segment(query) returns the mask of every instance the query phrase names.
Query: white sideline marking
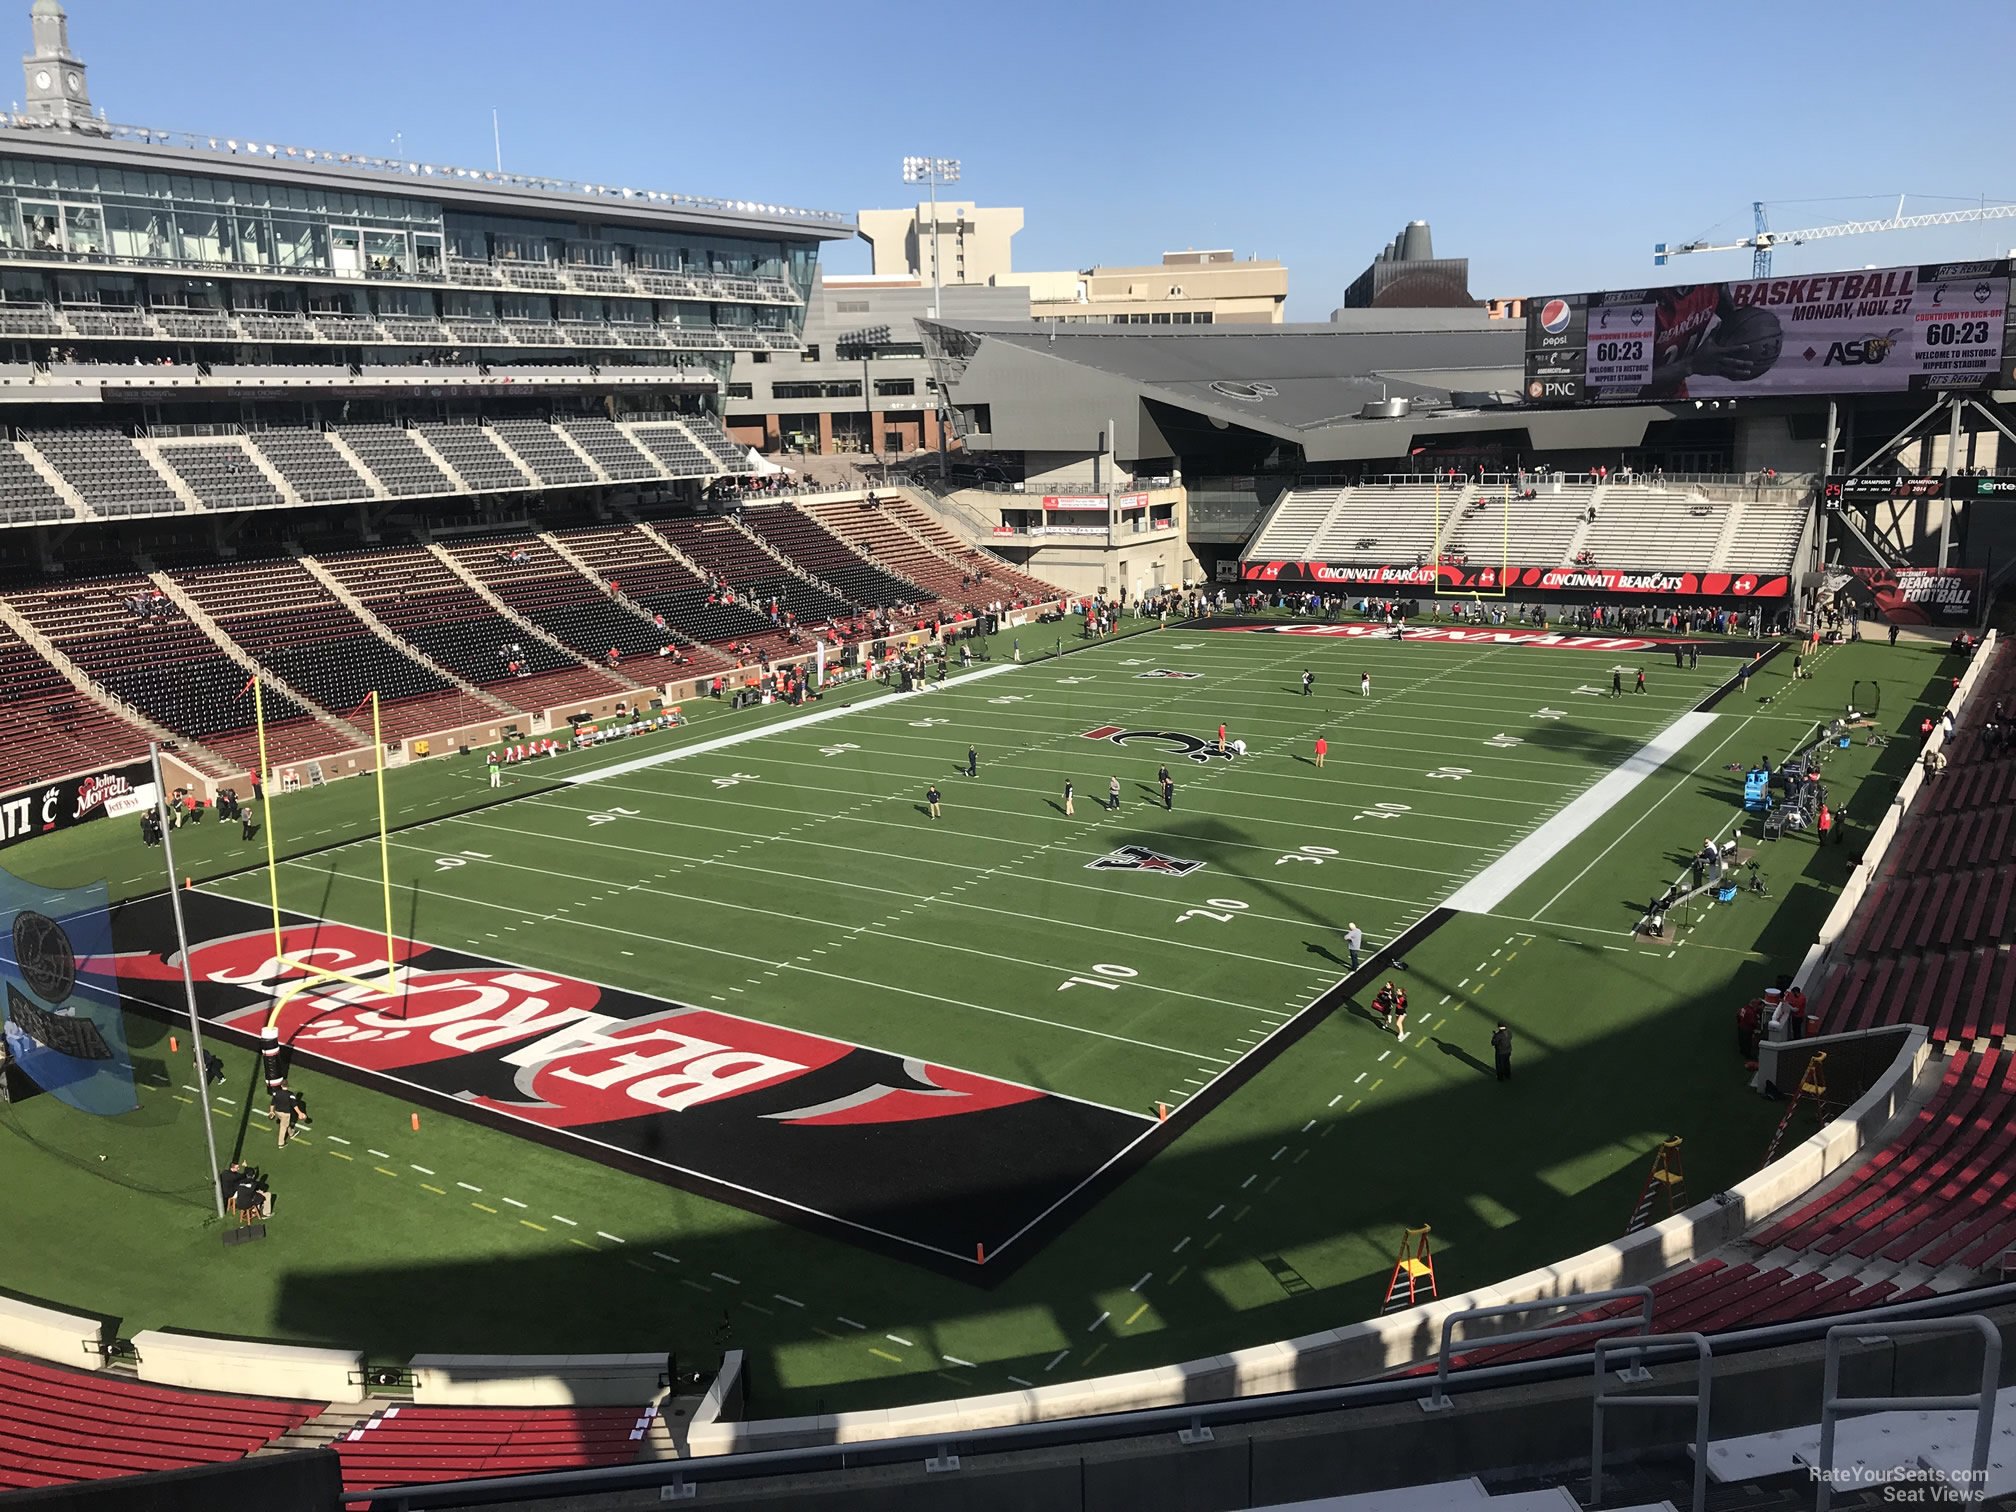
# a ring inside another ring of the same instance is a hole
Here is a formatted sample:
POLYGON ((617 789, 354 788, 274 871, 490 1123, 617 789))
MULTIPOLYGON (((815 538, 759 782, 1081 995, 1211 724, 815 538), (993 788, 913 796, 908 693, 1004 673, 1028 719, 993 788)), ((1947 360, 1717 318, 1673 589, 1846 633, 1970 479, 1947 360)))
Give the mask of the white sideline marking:
MULTIPOLYGON (((832 720, 866 707, 886 708, 889 703, 921 698, 927 690, 917 689, 818 711, 776 723, 754 727, 561 778, 570 785, 581 785, 632 773, 737 746, 773 734, 796 731, 832 720)), ((995 676, 1018 669, 1018 663, 1005 662, 952 678, 928 691, 995 676)))
POLYGON ((1637 751, 1571 801, 1445 901, 1444 907, 1463 912, 1489 913, 1661 767, 1714 721, 1714 714, 1694 712, 1681 715, 1637 751))

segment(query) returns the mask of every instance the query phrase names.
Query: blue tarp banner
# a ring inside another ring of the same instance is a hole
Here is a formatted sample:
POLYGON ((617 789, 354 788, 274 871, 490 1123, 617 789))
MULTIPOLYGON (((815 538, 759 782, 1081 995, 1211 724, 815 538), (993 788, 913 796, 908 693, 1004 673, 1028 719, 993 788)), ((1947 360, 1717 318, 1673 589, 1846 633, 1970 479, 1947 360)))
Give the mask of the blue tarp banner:
POLYGON ((31 884, 0 869, 0 983, 4 983, 5 1044, 11 1058, 36 1085, 79 1111, 107 1117, 132 1111, 138 1106, 120 1001, 104 982, 78 979, 79 960, 110 957, 112 949, 107 889, 103 881, 67 890, 31 884))

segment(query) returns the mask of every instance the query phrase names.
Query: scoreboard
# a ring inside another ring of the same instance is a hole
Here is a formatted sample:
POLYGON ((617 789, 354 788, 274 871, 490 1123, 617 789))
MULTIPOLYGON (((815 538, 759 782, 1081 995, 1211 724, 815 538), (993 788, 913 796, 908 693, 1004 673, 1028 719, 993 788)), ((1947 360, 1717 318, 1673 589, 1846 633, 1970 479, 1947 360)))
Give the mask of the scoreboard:
POLYGON ((1540 404, 1607 403, 1782 395, 1929 392, 2016 386, 2016 314, 2011 311, 2012 262, 1991 260, 1555 296, 1527 301, 1525 399, 1540 404))

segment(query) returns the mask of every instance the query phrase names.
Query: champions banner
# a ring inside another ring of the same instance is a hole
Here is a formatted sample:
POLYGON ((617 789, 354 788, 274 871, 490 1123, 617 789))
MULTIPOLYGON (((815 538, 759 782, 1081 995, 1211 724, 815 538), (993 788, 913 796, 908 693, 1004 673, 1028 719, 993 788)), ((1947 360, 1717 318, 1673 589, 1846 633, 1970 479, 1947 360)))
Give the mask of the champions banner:
POLYGON ((111 943, 107 890, 103 882, 60 891, 0 872, 0 991, 4 991, 4 1038, 9 1057, 36 1086, 77 1110, 105 1117, 134 1111, 137 1101, 118 993, 109 984, 82 974, 79 963, 101 957, 111 943))
POLYGON ((1980 569, 1853 567, 1845 584, 1851 594, 1870 604, 1886 623, 1967 627, 1980 623, 1984 572, 1980 569))
MULTIPOLYGON (((288 1059, 660 1181, 928 1263, 973 1264, 978 1244, 992 1257, 1035 1226, 1155 1124, 1153 1120, 838 1040, 411 941, 395 941, 398 998, 331 983, 291 999, 278 1028, 288 1059)), ((291 959, 371 979, 386 972, 384 935, 343 924, 284 915, 284 965, 258 907, 203 892, 184 894, 197 1008, 210 1027, 255 1044, 279 989, 305 975, 291 959)), ((80 973, 168 1016, 183 1010, 169 900, 158 897, 122 905, 113 919, 113 948, 81 962, 80 973)))
POLYGON ((2016 321, 2010 317, 2011 261, 1995 259, 1556 296, 1527 301, 1526 397, 1539 403, 1607 403, 1800 394, 1895 393, 1987 388, 2007 383, 2016 364, 2016 321))
POLYGON ((142 761, 53 781, 0 796, 0 848, 105 816, 126 817, 155 805, 156 797, 150 762, 142 761))
POLYGON ((1534 592, 1631 596, 1729 597, 1748 599, 1784 599, 1790 597, 1790 577, 1781 573, 1636 572, 1594 567, 1495 567, 1467 564, 1403 567, 1288 561, 1247 561, 1240 564, 1241 581, 1355 589, 1415 589, 1453 596, 1468 593, 1534 592))

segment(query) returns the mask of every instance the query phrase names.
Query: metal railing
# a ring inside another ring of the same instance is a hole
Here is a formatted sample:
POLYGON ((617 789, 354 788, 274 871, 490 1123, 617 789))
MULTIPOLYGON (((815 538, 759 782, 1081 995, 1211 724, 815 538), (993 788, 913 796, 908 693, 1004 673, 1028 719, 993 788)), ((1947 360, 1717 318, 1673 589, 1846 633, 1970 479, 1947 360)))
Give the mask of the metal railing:
POLYGON ((1695 1415, 1691 1512, 1705 1512, 1713 1352, 1709 1339, 1698 1331, 1623 1339, 1598 1339, 1593 1347, 1595 1376, 1592 1406, 1592 1437, 1589 1506, 1596 1507, 1604 1501, 1604 1416, 1606 1409, 1693 1407, 1695 1415), (1630 1362, 1616 1376, 1622 1384, 1642 1384, 1651 1378, 1643 1363, 1649 1353, 1691 1348, 1695 1355, 1696 1385, 1692 1395, 1662 1393, 1621 1396, 1607 1390, 1606 1359, 1611 1352, 1625 1354, 1630 1362))
MULTIPOLYGON (((1635 1321, 1641 1334, 1650 1335, 1655 1298, 1649 1285, 1576 1294, 1567 1298, 1543 1298, 1525 1302, 1461 1309, 1443 1318, 1433 1391, 1430 1397, 1418 1399, 1423 1412, 1441 1412, 1453 1405, 1446 1391, 1452 1365, 1451 1347, 1457 1324, 1612 1301, 1637 1300, 1643 1307, 1635 1321)), ((1634 1321, 1627 1314, 1595 1319, 1575 1318, 1563 1323, 1493 1336, 1483 1347, 1531 1343, 1628 1325, 1634 1321)))
POLYGON ((1834 1449, 1839 1418, 1852 1413, 1887 1411, 1974 1411, 1976 1422, 1967 1489, 1973 1493, 1952 1499, 1981 1501, 1985 1492, 1990 1441, 1993 1430, 2002 1351, 2001 1333, 1983 1316, 1905 1321, 1881 1325, 1840 1324, 1827 1330, 1819 1459, 1814 1471, 1818 1485, 1815 1512, 1829 1512, 1835 1476, 1834 1449), (1898 1337, 1974 1333, 1984 1341, 1980 1387, 1972 1394, 1846 1397, 1838 1395, 1842 1345, 1849 1340, 1889 1343, 1898 1337))

